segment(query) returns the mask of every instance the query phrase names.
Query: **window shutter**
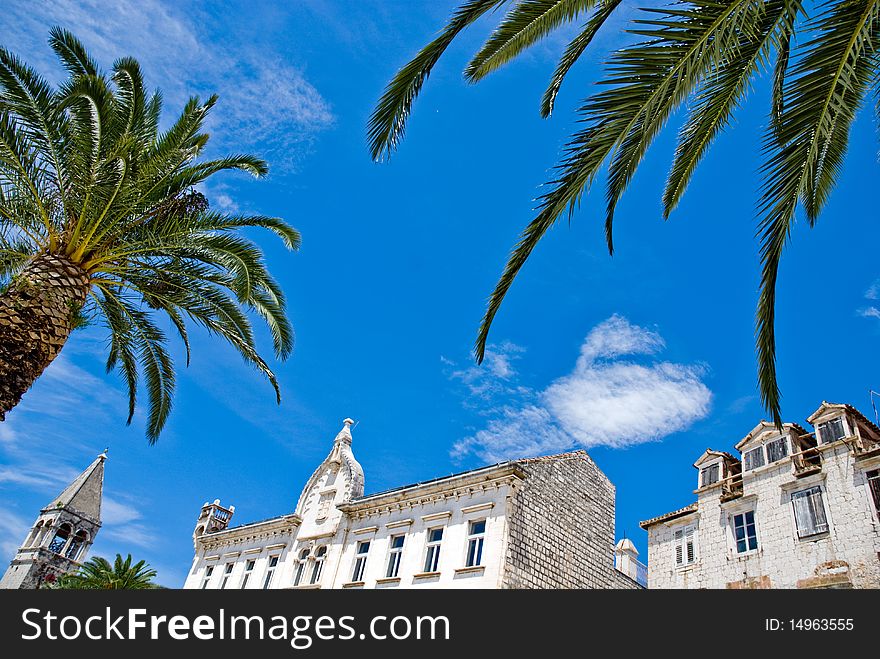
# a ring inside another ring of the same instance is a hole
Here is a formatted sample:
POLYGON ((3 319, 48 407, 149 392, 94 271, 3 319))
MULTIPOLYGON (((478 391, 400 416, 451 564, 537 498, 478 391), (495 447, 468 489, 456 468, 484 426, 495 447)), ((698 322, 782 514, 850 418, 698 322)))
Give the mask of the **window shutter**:
POLYGON ((675 552, 675 561, 676 565, 681 565, 683 562, 683 546, 682 542, 683 534, 682 530, 676 530, 674 534, 675 552))
POLYGON ((693 563, 695 560, 695 547, 694 542, 695 528, 688 528, 685 534, 685 538, 687 553, 687 563, 693 563))

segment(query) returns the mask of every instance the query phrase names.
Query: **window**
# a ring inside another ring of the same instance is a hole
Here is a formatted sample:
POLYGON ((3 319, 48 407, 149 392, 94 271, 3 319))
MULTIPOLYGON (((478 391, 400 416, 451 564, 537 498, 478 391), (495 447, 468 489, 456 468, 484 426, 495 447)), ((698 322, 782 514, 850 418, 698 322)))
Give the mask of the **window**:
POLYGON ((676 566, 690 565, 696 561, 696 551, 695 546, 696 528, 693 526, 677 529, 674 534, 675 550, 675 560, 676 566))
POLYGON ((279 558, 277 555, 269 557, 269 562, 268 567, 264 581, 263 589, 269 589, 274 575, 275 569, 278 563, 279 558))
POLYGON ((201 589, 206 589, 208 586, 210 580, 213 573, 214 567, 212 566, 208 566, 205 571, 205 574, 202 582, 201 589))
POLYGON ((386 574, 386 578, 393 578, 398 577, 405 536, 403 535, 396 535, 391 537, 390 542, 390 548, 389 559, 386 574))
POLYGON ((65 552, 65 556, 70 559, 76 561, 85 543, 87 542, 88 538, 86 531, 80 529, 71 540, 65 552))
POLYGON ((866 475, 868 482, 869 493, 874 505, 875 513, 880 521, 880 470, 874 470, 866 473, 866 475))
POLYGON ((763 466, 765 464, 764 457, 763 446, 759 446, 744 453, 744 469, 747 471, 763 466))
POLYGON ((244 589, 246 588, 253 570, 255 566, 255 560, 247 560, 245 565, 244 576, 243 576, 240 588, 244 589))
POLYGON ((766 445, 767 457, 768 463, 772 463, 787 457, 788 453, 788 443, 787 438, 784 437, 771 442, 766 445))
POLYGON ((798 534, 801 538, 818 534, 828 531, 828 526, 823 501, 821 488, 817 486, 808 489, 793 493, 792 500, 798 534))
POLYGON ((293 584, 295 586, 300 585, 305 571, 306 565, 309 555, 309 549, 306 548, 300 551, 293 584))
POLYGON ((833 442, 842 438, 845 436, 845 432, 842 417, 838 417, 827 422, 820 424, 818 427, 821 443, 826 444, 833 442))
POLYGON ((57 554, 60 554, 64 548, 72 531, 71 525, 66 524, 62 524, 59 528, 52 540, 48 548, 51 551, 57 554))
POLYGON ((364 573, 368 554, 370 546, 370 541, 362 541, 357 544, 356 558, 352 575, 352 582, 359 582, 363 581, 364 573))
POLYGON ((757 549, 758 545, 757 541, 754 511, 749 511, 733 516, 734 537, 736 544, 736 550, 738 554, 757 549))
POLYGON ((230 563, 232 562, 226 564, 223 577, 221 584, 220 589, 226 589, 229 580, 234 566, 234 563, 230 563))
POLYGON ((486 520, 475 521, 470 523, 469 528, 466 563, 466 567, 482 566, 482 557, 485 534, 486 520))
POLYGON ((701 470, 701 487, 705 487, 719 481, 719 464, 716 463, 701 470))
POLYGON ((324 559, 325 559, 327 551, 326 545, 322 545, 315 550, 315 560, 310 581, 310 584, 317 584, 321 577, 324 559))
POLYGON ((424 572, 434 572, 438 571, 441 544, 443 535, 443 528, 428 529, 426 549, 426 555, 424 567, 424 572))

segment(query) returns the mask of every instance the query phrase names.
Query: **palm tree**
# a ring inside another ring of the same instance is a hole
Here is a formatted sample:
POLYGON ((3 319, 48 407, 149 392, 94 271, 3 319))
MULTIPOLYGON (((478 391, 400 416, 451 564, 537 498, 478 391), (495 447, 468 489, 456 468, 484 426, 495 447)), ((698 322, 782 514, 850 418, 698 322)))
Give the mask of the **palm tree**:
POLYGON ((73 329, 85 321, 101 322, 109 332, 107 370, 119 369, 128 387, 128 423, 134 412, 141 377, 150 403, 146 436, 155 443, 171 409, 175 374, 165 332, 157 322, 157 314, 164 314, 184 344, 189 363, 188 320, 224 339, 269 379, 281 401, 275 376, 256 350, 248 312, 256 312, 270 328, 276 355, 284 360, 292 350, 293 337, 281 290, 266 268, 261 250, 242 231, 255 226, 275 232, 289 249, 298 249, 299 232, 277 218, 213 212, 197 186, 221 171, 240 170, 262 178, 267 172, 267 163, 249 154, 209 160, 199 159, 210 136, 201 129, 217 98, 190 98, 178 119, 166 131, 159 131, 162 98, 159 92, 146 93, 139 63, 130 57, 116 60, 109 75, 100 70, 79 41, 66 30, 52 28, 50 43, 70 75, 56 90, 8 50, 0 48, 0 310, 0 421, 62 350, 73 329))
POLYGON ((143 560, 133 565, 131 553, 123 562, 121 555, 117 553, 113 566, 105 558, 97 557, 91 558, 79 568, 76 572, 64 575, 58 579, 52 587, 59 589, 80 589, 95 590, 118 589, 130 590, 145 589, 153 589, 159 587, 151 581, 157 576, 157 572, 153 569, 143 560))
MULTIPOLYGON (((663 196, 664 219, 674 211, 703 155, 743 101, 752 79, 772 69, 772 98, 764 144, 763 182, 758 206, 762 272, 756 324, 759 387, 763 404, 780 425, 780 393, 776 380, 774 317, 778 265, 799 205, 811 226, 816 222, 839 176, 853 120, 869 94, 880 95, 880 0, 821 0, 806 7, 798 0, 690 0, 643 9, 629 30, 641 40, 612 53, 600 91, 588 96, 579 109, 582 127, 573 133, 534 218, 521 235, 492 294, 480 327, 474 353, 481 362, 490 326, 512 282, 541 238, 564 213, 570 216, 602 167, 607 163, 605 234, 609 253, 613 253, 612 232, 615 208, 651 143, 677 109, 686 112, 663 196)), ((561 84, 602 26, 620 8, 620 0, 482 0, 463 1, 442 32, 399 71, 387 87, 370 118, 368 133, 373 159, 388 157, 399 146, 415 98, 445 49, 467 27, 488 12, 510 6, 494 31, 466 67, 465 78, 474 83, 513 59, 542 38, 586 14, 587 18, 561 57, 541 101, 541 116, 550 117, 561 84)))

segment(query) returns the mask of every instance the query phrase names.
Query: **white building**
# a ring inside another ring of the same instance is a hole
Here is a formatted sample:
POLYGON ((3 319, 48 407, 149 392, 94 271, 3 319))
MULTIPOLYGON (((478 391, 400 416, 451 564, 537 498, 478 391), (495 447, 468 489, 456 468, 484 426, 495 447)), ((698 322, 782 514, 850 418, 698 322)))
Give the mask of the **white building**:
POLYGON ((784 424, 781 433, 773 424, 762 421, 735 446, 741 457, 709 449, 694 464, 698 471, 697 501, 686 507, 641 523, 649 535, 648 588, 880 588, 880 429, 850 405, 824 403, 807 420, 816 430, 811 434, 797 424, 784 424))
POLYGON ((351 419, 346 419, 330 453, 306 483, 293 514, 229 528, 234 507, 223 507, 218 500, 203 507, 194 532, 195 558, 183 588, 288 588, 301 590, 324 588, 562 588, 571 587, 638 588, 635 547, 624 546, 618 552, 618 564, 631 572, 632 579, 613 567, 614 487, 584 451, 524 460, 516 460, 365 496, 363 471, 352 452, 351 419))

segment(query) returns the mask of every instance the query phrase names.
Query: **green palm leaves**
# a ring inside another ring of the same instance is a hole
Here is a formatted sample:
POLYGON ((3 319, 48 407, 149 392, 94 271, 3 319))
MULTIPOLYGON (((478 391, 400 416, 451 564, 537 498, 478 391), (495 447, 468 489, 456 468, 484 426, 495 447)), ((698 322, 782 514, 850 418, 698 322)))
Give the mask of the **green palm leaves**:
POLYGON ((171 410, 175 374, 164 325, 181 338, 189 357, 188 324, 193 323, 226 340, 279 391, 275 375, 256 350, 251 316, 256 313, 268 326, 276 355, 284 360, 292 350, 293 332, 285 311, 284 295, 267 268, 261 249, 249 236, 252 228, 269 230, 290 250, 299 248, 300 234, 279 218, 212 212, 197 187, 219 172, 238 170, 260 178, 268 172, 266 162, 245 153, 206 161, 201 156, 209 137, 202 127, 217 98, 191 98, 176 121, 164 132, 159 130, 162 102, 159 92, 147 93, 139 64, 131 58, 117 59, 109 74, 102 72, 71 33, 53 28, 50 43, 70 75, 56 90, 10 52, 0 48, 0 281, 10 281, 35 256, 46 253, 60 255, 86 273, 90 286, 85 315, 100 319, 109 331, 108 370, 118 369, 129 390, 129 423, 134 413, 139 387, 145 389, 148 403, 147 437, 155 442, 171 410))
POLYGON ((142 560, 132 565, 132 557, 129 553, 124 561, 118 553, 112 566, 106 559, 99 557, 92 558, 81 566, 78 571, 62 576, 57 582, 55 587, 61 589, 74 589, 97 590, 117 589, 124 590, 151 589, 158 588, 152 581, 158 573, 142 560))
MULTIPOLYGON (((761 398, 775 421, 780 423, 780 396, 776 381, 773 318, 778 262, 800 201, 811 224, 815 221, 839 174, 852 121, 868 93, 879 93, 880 0, 831 0, 804 9, 799 0, 693 0, 644 9, 628 30, 642 39, 611 54, 601 90, 588 97, 579 109, 582 127, 571 137, 532 219, 517 243, 489 300, 474 349, 481 362, 491 324, 518 272, 541 239, 560 217, 571 214, 598 174, 605 173, 605 232, 608 248, 612 252, 615 209, 651 143, 679 108, 687 108, 663 196, 664 218, 675 209, 713 139, 726 127, 756 75, 772 68, 773 83, 760 214, 762 285, 756 326, 761 398)), ((463 28, 490 10, 509 3, 507 13, 465 70, 466 79, 476 82, 554 30, 585 15, 587 21, 563 53, 541 102, 541 115, 549 116, 565 77, 618 6, 620 0, 521 0, 517 2, 469 3, 461 7, 443 33, 395 76, 376 108, 369 125, 370 148, 375 159, 389 154, 399 143, 415 96, 444 49, 463 28)))

